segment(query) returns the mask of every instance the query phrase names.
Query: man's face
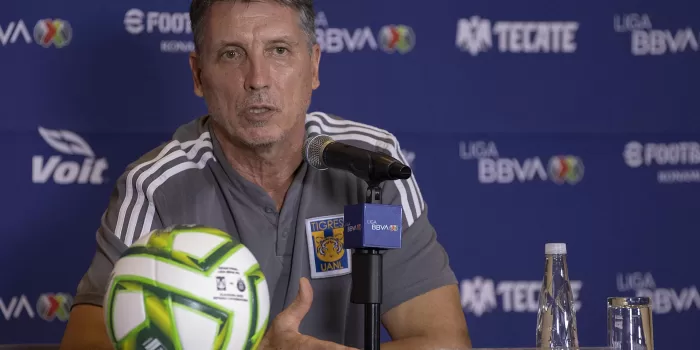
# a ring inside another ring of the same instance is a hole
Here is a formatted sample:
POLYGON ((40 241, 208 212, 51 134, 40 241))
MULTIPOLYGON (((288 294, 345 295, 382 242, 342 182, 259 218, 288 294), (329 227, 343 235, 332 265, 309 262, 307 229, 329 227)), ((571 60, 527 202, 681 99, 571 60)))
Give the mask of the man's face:
POLYGON ((312 90, 319 86, 318 71, 320 52, 318 45, 313 46, 311 53, 307 37, 300 26, 299 14, 293 9, 270 2, 217 2, 208 11, 199 56, 192 55, 190 60, 197 96, 203 96, 208 106, 209 112, 217 123, 224 127, 228 137, 249 147, 261 147, 271 145, 283 140, 290 132, 303 133, 305 116, 310 102, 312 90))

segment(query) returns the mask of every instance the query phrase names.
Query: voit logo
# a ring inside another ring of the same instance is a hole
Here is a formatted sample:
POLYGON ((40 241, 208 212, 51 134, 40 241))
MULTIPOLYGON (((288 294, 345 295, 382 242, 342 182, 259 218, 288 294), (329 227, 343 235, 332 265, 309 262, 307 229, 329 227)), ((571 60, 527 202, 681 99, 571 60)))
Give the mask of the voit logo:
POLYGON ((487 141, 461 142, 459 144, 459 157, 464 160, 476 160, 479 182, 485 184, 509 184, 517 181, 521 183, 535 181, 551 181, 560 185, 564 184, 575 185, 583 179, 584 173, 584 163, 579 157, 571 155, 555 155, 543 160, 538 156, 521 159, 501 157, 496 146, 495 142, 487 141))
POLYGON ((415 33, 411 27, 406 25, 386 25, 380 28, 376 33, 368 26, 353 29, 345 28, 338 28, 330 27, 327 17, 324 12, 318 12, 315 19, 316 33, 316 37, 322 52, 328 53, 353 52, 368 50, 376 51, 378 49, 387 53, 395 53, 404 54, 410 52, 414 48, 416 39, 415 33))
POLYGON ((633 272, 629 273, 617 273, 617 290, 620 292, 634 292, 635 296, 646 297, 650 297, 652 304, 652 312, 657 314, 680 313, 687 312, 692 310, 696 311, 700 310, 700 295, 696 286, 694 285, 682 288, 668 288, 658 287, 656 282, 650 272, 633 272))
POLYGON ((650 167, 676 167, 675 169, 659 170, 656 172, 657 182, 663 184, 694 183, 700 183, 700 169, 686 169, 689 167, 700 165, 700 143, 693 141, 689 141, 666 143, 641 143, 637 141, 630 141, 624 147, 622 155, 625 163, 631 168, 650 167))
POLYGON ((489 51, 495 46, 500 53, 573 53, 577 50, 576 36, 579 26, 579 22, 569 21, 553 21, 545 22, 523 21, 492 21, 475 15, 468 18, 459 19, 457 23, 456 42, 457 48, 474 56, 489 51))
POLYGON ((109 167, 106 158, 97 158, 89 144, 81 137, 75 133, 67 130, 53 130, 40 127, 38 129, 40 135, 49 146, 63 155, 53 155, 47 158, 42 155, 34 155, 32 161, 32 183, 43 184, 52 181, 57 184, 63 185, 74 184, 86 184, 99 185, 105 183, 103 172, 109 167))
POLYGON ((613 19, 613 27, 616 33, 630 33, 630 50, 632 54, 636 56, 672 54, 690 52, 698 52, 699 48, 698 40, 700 34, 688 26, 681 26, 675 29, 665 29, 655 28, 652 23, 651 18, 648 14, 629 13, 615 15, 613 19))
MULTIPOLYGON (((465 311, 473 314, 478 317, 490 312, 537 313, 539 308, 539 296, 542 285, 542 281, 497 281, 477 276, 472 279, 461 280, 460 287, 461 305, 465 311)), ((582 305, 578 299, 583 283, 573 279, 570 283, 574 300, 574 310, 579 311, 582 305)))
POLYGON ((189 13, 185 12, 167 12, 149 11, 145 12, 140 9, 132 8, 125 13, 124 22, 125 29, 129 34, 136 35, 153 35, 162 36, 166 34, 173 34, 180 35, 189 39, 173 40, 161 40, 159 46, 161 52, 170 53, 178 53, 194 51, 194 43, 190 38, 192 33, 189 13))
POLYGON ((5 46, 18 43, 24 43, 28 44, 35 43, 45 48, 55 47, 56 48, 62 48, 66 46, 71 42, 73 35, 73 31, 69 22, 62 19, 52 19, 48 18, 41 19, 35 23, 31 35, 23 19, 10 22, 4 25, 0 22, 0 45, 5 46))

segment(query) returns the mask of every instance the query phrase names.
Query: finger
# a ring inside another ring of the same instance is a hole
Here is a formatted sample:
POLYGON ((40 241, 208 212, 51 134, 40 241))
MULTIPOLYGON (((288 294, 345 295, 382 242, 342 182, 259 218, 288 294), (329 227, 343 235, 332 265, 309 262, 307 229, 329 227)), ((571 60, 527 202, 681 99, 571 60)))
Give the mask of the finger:
POLYGON ((313 299, 313 291, 308 279, 301 277, 299 284, 299 291, 295 299, 280 315, 280 321, 287 330, 292 330, 297 331, 300 323, 308 312, 311 306, 313 299))
POLYGON ((305 350, 357 350, 349 347, 335 343, 318 339, 307 335, 302 335, 303 339, 301 343, 301 348, 305 350))

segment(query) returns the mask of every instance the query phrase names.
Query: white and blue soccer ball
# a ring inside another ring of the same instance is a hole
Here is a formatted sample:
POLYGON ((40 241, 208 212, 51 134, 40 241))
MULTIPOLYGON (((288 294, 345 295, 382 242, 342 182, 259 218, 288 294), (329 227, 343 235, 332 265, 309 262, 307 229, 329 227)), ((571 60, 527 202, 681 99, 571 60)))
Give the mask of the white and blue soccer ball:
POLYGON ((256 259, 249 249, 226 233, 210 227, 180 225, 161 230, 154 230, 131 245, 116 263, 111 276, 104 304, 107 330, 115 349, 134 350, 138 349, 157 350, 224 350, 255 349, 259 344, 267 327, 270 305, 268 285, 256 259))

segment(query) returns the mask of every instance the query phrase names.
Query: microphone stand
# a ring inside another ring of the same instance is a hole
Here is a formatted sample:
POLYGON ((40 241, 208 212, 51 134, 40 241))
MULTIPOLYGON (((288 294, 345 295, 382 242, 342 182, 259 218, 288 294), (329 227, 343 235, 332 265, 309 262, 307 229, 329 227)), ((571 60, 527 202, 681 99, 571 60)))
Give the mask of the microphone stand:
MULTIPOLYGON (((353 265, 351 299, 351 302, 357 304, 364 304, 365 315, 364 336, 365 349, 370 350, 380 350, 380 307, 382 300, 382 289, 383 285, 382 274, 383 269, 382 262, 383 257, 376 248, 369 248, 367 249, 356 249, 353 255, 352 261, 353 265)), ((366 194, 366 204, 381 204, 381 189, 378 182, 372 181, 368 181, 368 188, 366 194)))

